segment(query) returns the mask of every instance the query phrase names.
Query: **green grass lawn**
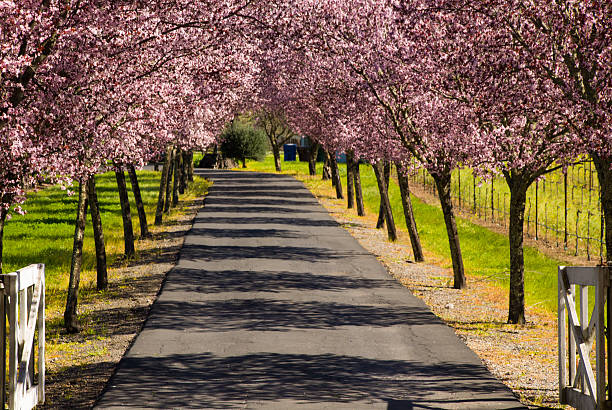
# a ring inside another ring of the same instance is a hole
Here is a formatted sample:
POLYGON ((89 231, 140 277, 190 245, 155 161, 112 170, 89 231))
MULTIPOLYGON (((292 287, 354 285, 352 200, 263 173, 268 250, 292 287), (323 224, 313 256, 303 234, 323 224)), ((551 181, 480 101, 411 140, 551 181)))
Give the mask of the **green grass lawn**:
MULTIPOLYGON (((591 163, 568 166, 567 205, 568 253, 576 253, 576 232, 578 232, 578 254, 590 256, 592 260, 598 260, 603 249, 601 243, 601 215, 597 174, 591 163)), ((565 212, 564 177, 562 169, 546 175, 545 179, 531 185, 528 191, 525 213, 525 229, 533 238, 536 234, 536 216, 537 214, 538 238, 559 246, 564 247, 565 212)), ((488 220, 492 219, 491 202, 493 198, 494 218, 507 226, 509 217, 510 192, 504 179, 500 176, 485 181, 475 176, 470 168, 453 171, 452 182, 452 194, 457 205, 461 197, 461 204, 464 209, 472 211, 481 218, 488 220), (476 204, 474 209, 474 196, 476 204)), ((422 170, 412 179, 413 183, 425 184, 433 190, 434 180, 422 170)))
MULTIPOLYGON (((54 294, 65 292, 69 276, 78 194, 70 196, 56 185, 31 193, 23 207, 27 212, 25 216, 15 215, 6 223, 4 241, 4 263, 3 270, 7 273, 34 263, 44 263, 46 267, 46 282, 47 292, 52 299, 54 294)), ((108 265, 115 263, 123 253, 123 229, 120 205, 114 173, 107 173, 96 177, 97 190, 105 239, 108 265)), ((149 225, 153 223, 158 194, 160 173, 151 171, 138 171, 139 183, 149 225)), ((82 288, 95 286, 95 250, 90 216, 88 214, 84 245, 83 259, 82 288)), ((196 177, 184 197, 201 195, 209 185, 204 179, 196 177)), ((137 237, 140 232, 139 220, 131 191, 131 185, 126 173, 126 177, 131 203, 131 213, 134 232, 137 237)))
MULTIPOLYGON (((458 227, 465 267, 468 274, 488 278, 497 285, 507 289, 509 281, 509 248, 507 236, 494 232, 462 218, 457 218, 458 227)), ((526 304, 539 306, 550 312, 557 312, 557 266, 567 264, 561 261, 549 258, 533 247, 525 247, 525 270, 526 304)), ((412 195, 415 216, 423 247, 446 267, 451 267, 449 246, 442 214, 440 206, 430 206, 412 195)), ((375 177, 370 165, 361 164, 360 168, 365 207, 369 213, 377 214, 379 206, 379 196, 375 177)), ((294 175, 305 182, 308 187, 315 190, 323 184, 330 185, 329 181, 320 181, 322 163, 318 164, 317 177, 312 178, 308 176, 308 167, 306 162, 282 162, 283 173, 294 175)), ((393 182, 390 187, 390 198, 397 227, 405 229, 405 225, 398 184, 393 182)), ((247 161, 247 170, 274 172, 273 158, 269 155, 263 162, 247 161)), ((346 189, 346 164, 340 164, 340 170, 343 177, 343 188, 346 189)))

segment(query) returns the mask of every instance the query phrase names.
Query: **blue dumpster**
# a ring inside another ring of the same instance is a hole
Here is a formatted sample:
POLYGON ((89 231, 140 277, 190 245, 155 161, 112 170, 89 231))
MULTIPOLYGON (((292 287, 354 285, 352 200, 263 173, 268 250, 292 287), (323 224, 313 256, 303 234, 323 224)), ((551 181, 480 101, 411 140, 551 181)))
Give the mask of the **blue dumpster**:
POLYGON ((286 144, 283 146, 284 156, 284 161, 296 161, 297 145, 295 144, 286 144))

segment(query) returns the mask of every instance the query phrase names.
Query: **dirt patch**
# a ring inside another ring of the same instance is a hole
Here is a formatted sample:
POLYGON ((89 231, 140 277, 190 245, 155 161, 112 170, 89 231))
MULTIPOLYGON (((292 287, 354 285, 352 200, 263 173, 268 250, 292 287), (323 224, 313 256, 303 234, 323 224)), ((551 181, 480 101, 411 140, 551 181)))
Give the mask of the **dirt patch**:
POLYGON ((63 329, 61 316, 57 315, 47 318, 47 360, 46 399, 43 409, 91 408, 113 373, 116 366, 144 324, 151 306, 158 294, 166 275, 176 263, 185 235, 192 226, 194 217, 203 204, 202 198, 180 203, 178 215, 159 228, 152 226, 153 238, 137 242, 138 256, 134 261, 121 261, 109 271, 109 288, 100 293, 93 289, 83 289, 78 315, 83 329, 79 334, 66 334, 63 329))

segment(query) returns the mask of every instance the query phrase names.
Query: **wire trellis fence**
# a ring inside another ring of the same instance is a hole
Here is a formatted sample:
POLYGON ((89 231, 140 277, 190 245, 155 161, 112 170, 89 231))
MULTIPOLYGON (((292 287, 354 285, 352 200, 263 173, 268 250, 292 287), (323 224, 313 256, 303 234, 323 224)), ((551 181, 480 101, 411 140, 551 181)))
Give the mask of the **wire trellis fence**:
MULTIPOLYGON (((586 256, 588 261, 597 258, 602 262, 605 253, 604 224, 597 174, 592 162, 586 162, 566 168, 566 173, 561 170, 551 173, 531 186, 528 191, 524 218, 525 222, 524 231, 526 236, 563 249, 576 256, 586 256)), ((454 206, 481 219, 508 227, 510 203, 510 191, 502 176, 485 180, 477 176, 469 169, 463 169, 452 174, 451 192, 454 206)), ((420 185, 433 194, 437 195, 434 181, 425 169, 421 169, 412 175, 412 182, 420 185)))

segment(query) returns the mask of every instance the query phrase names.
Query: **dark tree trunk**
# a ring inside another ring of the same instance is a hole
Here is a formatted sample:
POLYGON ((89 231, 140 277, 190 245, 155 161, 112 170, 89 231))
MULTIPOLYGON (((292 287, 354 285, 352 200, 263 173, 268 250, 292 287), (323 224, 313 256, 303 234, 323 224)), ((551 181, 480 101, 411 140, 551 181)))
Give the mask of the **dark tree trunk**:
MULTIPOLYGON (((385 222, 385 212, 384 207, 382 201, 379 206, 379 211, 377 223, 376 228, 381 230, 384 226, 385 222)), ((388 190, 390 180, 390 176, 391 168, 390 162, 386 161, 384 163, 384 180, 388 190)))
POLYGON ((598 174, 598 178, 600 187, 601 205, 604 218, 604 235, 606 246, 606 261, 608 262, 608 266, 612 266, 612 172, 610 160, 596 155, 591 155, 598 174))
POLYGON ((454 277, 454 289, 463 289, 466 285, 466 280, 459 239, 453 208, 451 197, 451 178, 450 172, 445 174, 432 174, 436 185, 443 213, 449 241, 454 277))
POLYGON ((277 144, 271 142, 273 154, 274 158, 275 168, 277 172, 281 172, 281 167, 280 150, 277 144))
POLYGON ((181 151, 181 167, 179 191, 180 194, 184 194, 187 186, 187 177, 188 163, 187 152, 183 151, 181 151))
POLYGON ((7 211, 2 208, 0 208, 0 274, 4 274, 2 265, 3 259, 3 234, 7 213, 7 211))
POLYGON ((188 166, 187 167, 187 178, 189 182, 193 182, 194 180, 194 159, 193 161, 194 154, 193 150, 190 150, 187 155, 188 166))
POLYGON ((115 171, 118 188, 120 202, 122 213, 124 236, 125 257, 129 258, 133 257, 135 254, 133 229, 131 217, 131 213, 129 200, 126 185, 125 177, 122 167, 117 167, 119 168, 115 171))
POLYGON ((315 176, 316 174, 316 163, 318 155, 320 144, 315 142, 311 146, 309 152, 308 160, 309 170, 309 175, 311 176, 315 176))
POLYGON ((524 276, 523 232, 524 226, 524 216, 527 191, 529 184, 519 175, 511 175, 507 177, 507 182, 510 190, 509 231, 510 265, 509 306, 508 323, 519 324, 525 324, 524 276))
POLYGON ((362 189, 360 175, 360 165, 358 160, 354 160, 354 166, 353 171, 355 191, 356 203, 358 216, 365 216, 365 211, 364 206, 362 189))
POLYGON ((332 182, 335 187, 336 191, 337 199, 344 199, 343 195, 341 179, 338 165, 335 153, 330 154, 330 160, 332 176, 332 182))
POLYGON ((424 262, 424 257, 419 235, 414 217, 413 209, 411 201, 408 177, 403 173, 401 164, 396 164, 398 181, 399 185, 406 224, 411 242, 414 258, 416 262, 424 262))
POLYGON ((383 210, 383 215, 387 226, 388 238, 391 242, 397 240, 397 233, 392 212, 389 199, 387 182, 385 181, 384 168, 386 168, 387 164, 383 165, 381 161, 372 165, 377 181, 380 196, 380 200, 383 210))
POLYGON ((332 176, 332 172, 330 162, 331 162, 329 153, 325 150, 325 158, 322 170, 322 180, 325 180, 332 179, 332 185, 334 184, 332 176))
POLYGON ((172 185, 173 177, 175 173, 175 151, 173 148, 170 153, 169 167, 168 172, 168 177, 166 185, 165 199, 164 212, 169 213, 170 208, 172 200, 172 185))
POLYGON ((82 263, 82 252, 86 219, 87 207, 87 184, 79 182, 79 194, 74 236, 72 257, 66 306, 64 314, 64 325, 68 333, 75 333, 80 331, 80 326, 78 322, 77 310, 79 286, 80 282, 80 274, 82 263))
POLYGON ((247 168, 246 163, 246 158, 242 158, 241 160, 242 162, 242 166, 243 170, 245 168, 247 168))
POLYGON ((178 204, 179 198, 179 183, 181 176, 181 157, 180 150, 177 149, 174 156, 174 167, 173 165, 174 173, 174 177, 172 189, 172 197, 171 206, 175 208, 178 204))
POLYGON ((174 177, 173 191, 172 202, 172 208, 178 205, 179 196, 180 190, 180 182, 182 178, 182 151, 178 150, 175 156, 175 161, 174 168, 175 172, 174 177))
POLYGON ((346 153, 347 178, 347 208, 350 209, 354 208, 355 199, 354 178, 354 156, 351 150, 347 150, 346 153))
POLYGON ((128 172, 130 179, 131 183, 138 214, 139 218, 140 228, 141 233, 140 238, 150 238, 151 235, 148 229, 147 217, 142 199, 141 193, 137 176, 134 166, 131 163, 128 167, 128 172))
POLYGON ((161 225, 163 220, 164 203, 164 199, 168 183, 168 175, 170 167, 171 153, 171 148, 166 149, 166 156, 162 170, 160 181, 160 186, 158 195, 158 199, 156 211, 155 221, 155 225, 161 225))
POLYGON ((103 228, 99 207, 95 183, 95 176, 91 176, 88 181, 87 186, 87 193, 93 229, 95 246, 96 258, 97 279, 96 281, 97 289, 102 290, 106 289, 108 285, 108 280, 106 256, 103 228))

